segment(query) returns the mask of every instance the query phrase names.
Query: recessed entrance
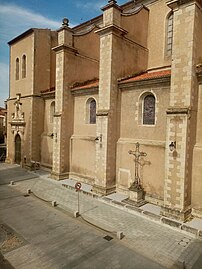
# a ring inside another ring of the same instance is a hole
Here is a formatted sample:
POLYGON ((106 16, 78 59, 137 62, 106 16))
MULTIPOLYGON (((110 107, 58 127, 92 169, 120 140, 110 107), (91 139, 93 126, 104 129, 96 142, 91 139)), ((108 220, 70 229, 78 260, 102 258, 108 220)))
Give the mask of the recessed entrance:
POLYGON ((21 160, 21 139, 19 134, 17 134, 15 138, 15 163, 20 164, 21 160))

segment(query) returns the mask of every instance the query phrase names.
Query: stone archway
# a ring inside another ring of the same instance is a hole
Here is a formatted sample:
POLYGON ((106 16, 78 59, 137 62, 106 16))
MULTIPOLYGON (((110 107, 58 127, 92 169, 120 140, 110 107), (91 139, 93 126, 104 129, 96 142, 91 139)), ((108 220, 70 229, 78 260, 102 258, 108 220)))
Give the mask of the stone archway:
POLYGON ((20 164, 21 162, 21 138, 19 134, 17 134, 15 138, 15 163, 20 164))

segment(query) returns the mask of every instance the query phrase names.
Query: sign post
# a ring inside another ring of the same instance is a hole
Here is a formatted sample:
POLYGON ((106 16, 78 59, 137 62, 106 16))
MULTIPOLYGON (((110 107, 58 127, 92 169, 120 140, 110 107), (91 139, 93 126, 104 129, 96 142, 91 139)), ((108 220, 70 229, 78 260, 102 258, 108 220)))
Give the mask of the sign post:
POLYGON ((79 200, 79 194, 81 187, 81 183, 80 182, 76 182, 75 187, 77 193, 78 191, 78 197, 77 210, 74 215, 76 216, 74 217, 78 217, 79 216, 79 212, 80 208, 78 207, 80 207, 79 200))

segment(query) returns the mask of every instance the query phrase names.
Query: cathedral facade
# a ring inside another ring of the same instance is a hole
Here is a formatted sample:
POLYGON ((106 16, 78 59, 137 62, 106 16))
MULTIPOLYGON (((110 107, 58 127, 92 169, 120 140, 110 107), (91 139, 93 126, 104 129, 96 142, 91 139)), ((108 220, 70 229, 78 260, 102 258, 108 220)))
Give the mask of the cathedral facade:
POLYGON ((142 193, 141 199, 161 206, 161 215, 184 221, 191 215, 202 217, 202 124, 202 32, 202 0, 141 0, 131 1, 121 6, 114 0, 109 0, 102 9, 102 15, 72 28, 68 24, 68 20, 64 19, 61 28, 56 31, 45 29, 30 29, 9 42, 10 50, 10 95, 7 101, 8 114, 7 145, 7 162, 14 162, 29 167, 36 162, 42 167, 50 169, 51 177, 57 179, 70 178, 91 184, 94 192, 105 195, 117 191, 130 195, 142 193))

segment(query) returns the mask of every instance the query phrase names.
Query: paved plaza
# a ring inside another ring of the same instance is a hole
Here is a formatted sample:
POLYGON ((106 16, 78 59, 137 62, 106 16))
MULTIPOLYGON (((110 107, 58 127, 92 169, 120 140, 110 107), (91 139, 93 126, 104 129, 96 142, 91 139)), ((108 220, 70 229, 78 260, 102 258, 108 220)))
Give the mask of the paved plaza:
MULTIPOLYGON (((68 180, 56 181, 49 178, 47 173, 42 171, 28 172, 15 165, 0 164, 0 222, 3 230, 10 229, 15 236, 16 245, 4 250, 4 256, 16 269, 45 268, 49 269, 70 268, 134 268, 138 269, 145 268, 185 268, 202 269, 202 240, 195 235, 161 223, 144 215, 137 211, 132 211, 121 205, 123 197, 119 194, 115 194, 108 197, 93 196, 88 186, 83 185, 83 192, 79 193, 79 205, 80 218, 73 218, 74 212, 78 210, 78 194, 68 180), (117 235, 121 231, 124 235, 123 240, 118 240, 117 235), (56 201, 57 207, 51 206, 52 201, 56 201), (32 193, 27 195, 28 188, 32 193), (8 184, 14 180, 14 185, 8 184), (112 203, 113 198, 118 201, 112 203)), ((158 207, 152 209, 158 214, 158 207)), ((148 210, 150 205, 143 206, 148 210)), ((200 225, 200 221, 195 224, 200 225)))

